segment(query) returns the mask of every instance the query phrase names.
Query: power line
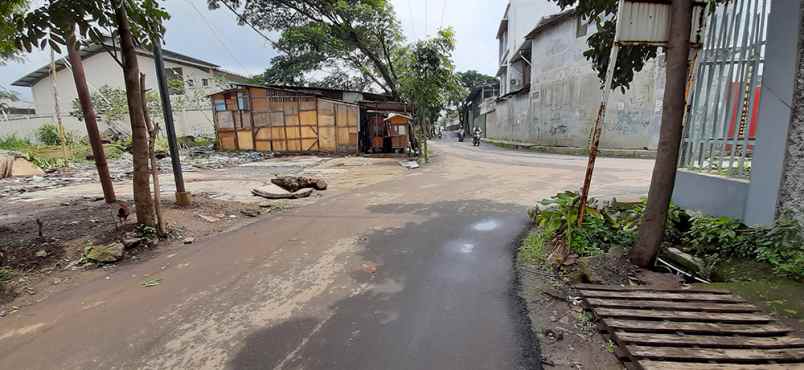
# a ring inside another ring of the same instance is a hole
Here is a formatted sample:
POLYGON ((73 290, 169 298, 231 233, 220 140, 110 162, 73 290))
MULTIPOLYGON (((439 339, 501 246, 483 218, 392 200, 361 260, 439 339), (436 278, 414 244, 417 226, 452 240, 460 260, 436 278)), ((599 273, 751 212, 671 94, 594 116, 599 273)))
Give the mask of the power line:
POLYGON ((442 29, 444 26, 444 21, 445 13, 447 5, 447 0, 443 0, 442 10, 440 24, 439 29, 442 29))
POLYGON ((426 38, 428 34, 429 30, 428 19, 428 12, 429 4, 428 0, 425 0, 425 5, 424 9, 425 17, 425 22, 424 37, 426 38))
POLYGON ((247 69, 244 64, 239 61, 234 55, 234 54, 225 43, 220 36, 220 34, 214 27, 206 18, 202 12, 189 0, 184 1, 189 4, 201 18, 210 30, 215 38, 218 42, 227 52, 232 59, 241 67, 244 72, 248 70, 247 69))
POLYGON ((409 10, 410 17, 409 17, 414 39, 418 39, 418 36, 416 32, 415 22, 413 8, 413 0, 408 0, 409 10))
POLYGON ((258 29, 250 22, 246 18, 246 17, 238 13, 231 5, 224 1, 223 3, 233 14, 237 16, 239 20, 246 24, 253 30, 269 43, 275 48, 285 52, 289 54, 290 52, 285 49, 258 29))

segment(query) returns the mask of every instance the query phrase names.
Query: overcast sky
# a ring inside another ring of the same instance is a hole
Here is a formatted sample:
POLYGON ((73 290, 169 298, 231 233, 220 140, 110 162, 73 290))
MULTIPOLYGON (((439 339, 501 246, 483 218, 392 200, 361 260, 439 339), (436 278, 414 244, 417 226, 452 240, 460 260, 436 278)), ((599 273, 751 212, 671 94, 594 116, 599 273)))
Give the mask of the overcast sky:
MULTIPOLYGON (((224 69, 243 74, 254 74, 264 70, 275 52, 258 34, 249 28, 237 25, 236 18, 228 9, 223 8, 213 11, 207 9, 205 0, 162 0, 171 17, 167 25, 166 48, 184 54, 220 65, 224 69)), ((492 75, 496 72, 497 44, 494 36, 508 0, 391 0, 409 41, 431 35, 441 26, 453 26, 456 32, 457 45, 454 57, 458 71, 473 69, 492 75)), ((30 89, 11 87, 12 82, 49 62, 49 51, 36 51, 26 57, 24 63, 13 63, 0 67, 0 88, 10 88, 22 93, 25 100, 30 98, 30 89)), ((529 0, 544 3, 548 9, 547 0, 529 0)))

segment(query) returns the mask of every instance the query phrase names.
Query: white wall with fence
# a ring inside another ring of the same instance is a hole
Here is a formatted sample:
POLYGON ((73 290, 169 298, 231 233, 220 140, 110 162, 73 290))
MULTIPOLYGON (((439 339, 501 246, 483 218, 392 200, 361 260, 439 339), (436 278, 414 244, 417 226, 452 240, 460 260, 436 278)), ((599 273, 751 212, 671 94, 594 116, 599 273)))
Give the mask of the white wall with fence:
MULTIPOLYGON (((174 122, 177 136, 197 136, 214 137, 215 133, 212 112, 208 109, 174 111, 174 122)), ((0 138, 14 135, 20 138, 26 138, 34 142, 38 142, 37 131, 43 125, 56 123, 55 117, 51 115, 45 116, 28 116, 0 119, 0 138)), ((65 114, 61 119, 65 130, 77 137, 87 137, 86 127, 83 121, 65 114)), ((126 115, 114 128, 126 133, 130 133, 130 124, 126 115)), ((99 129, 102 133, 110 127, 100 119, 98 121, 99 129)), ((162 116, 154 119, 160 123, 160 127, 164 128, 162 116)))
POLYGON ((779 197, 792 112, 791 105, 799 50, 803 46, 797 44, 800 24, 801 2, 778 0, 732 0, 718 3, 717 8, 709 17, 703 48, 699 52, 693 72, 694 79, 690 91, 679 164, 680 171, 676 179, 673 201, 680 206, 701 211, 710 215, 735 217, 750 225, 772 223, 780 212, 779 197))

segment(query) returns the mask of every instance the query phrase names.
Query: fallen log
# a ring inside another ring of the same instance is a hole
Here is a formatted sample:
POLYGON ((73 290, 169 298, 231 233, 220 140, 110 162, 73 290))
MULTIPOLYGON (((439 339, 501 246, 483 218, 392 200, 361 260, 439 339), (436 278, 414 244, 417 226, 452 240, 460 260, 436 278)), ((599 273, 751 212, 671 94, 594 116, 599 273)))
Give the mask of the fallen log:
POLYGON ((311 177, 283 176, 271 179, 272 183, 292 193, 306 188, 310 188, 321 191, 326 190, 329 185, 322 179, 311 177))
POLYGON ((266 187, 252 189, 252 193, 253 195, 273 200, 278 199, 294 199, 307 198, 312 194, 313 190, 312 188, 307 188, 292 192, 287 191, 276 186, 264 186, 266 187))

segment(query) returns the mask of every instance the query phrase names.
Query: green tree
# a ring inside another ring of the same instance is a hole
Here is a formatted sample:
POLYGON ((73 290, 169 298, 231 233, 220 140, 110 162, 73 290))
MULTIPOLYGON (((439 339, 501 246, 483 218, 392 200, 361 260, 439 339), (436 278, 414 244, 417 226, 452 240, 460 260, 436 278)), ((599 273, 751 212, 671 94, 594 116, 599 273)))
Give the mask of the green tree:
POLYGON ((466 102, 466 98, 470 92, 476 88, 490 85, 495 86, 499 86, 499 81, 494 77, 483 74, 473 70, 469 70, 464 72, 458 72, 457 77, 461 85, 465 88, 465 93, 458 101, 454 102, 457 107, 459 123, 463 125, 466 117, 468 106, 468 102, 466 102))
POLYGON ((0 90, 0 113, 8 108, 9 106, 8 102, 15 102, 19 100, 19 98, 18 94, 12 91, 4 91, 0 90))
POLYGON ((14 21, 15 17, 25 13, 28 5, 28 0, 4 0, 0 2, 0 65, 11 59, 15 59, 18 55, 19 51, 14 41, 14 37, 16 32, 16 26, 14 21))
POLYGON ((492 85, 497 85, 498 81, 495 77, 483 74, 475 70, 468 70, 464 72, 458 72, 457 77, 460 82, 462 86, 469 90, 471 90, 477 87, 492 85))
POLYGON ((210 8, 217 8, 222 3, 233 8, 242 4, 245 9, 241 18, 258 28, 273 32, 282 32, 275 46, 284 53, 272 59, 271 64, 260 80, 269 83, 306 84, 305 74, 336 65, 341 65, 371 81, 373 85, 395 98, 400 97, 399 88, 400 77, 395 64, 404 46, 404 39, 392 5, 384 0, 208 0, 210 8))
MULTIPOLYGON (((127 99, 125 90, 111 87, 107 85, 103 85, 91 94, 91 98, 92 104, 100 120, 108 127, 114 128, 125 123, 128 115, 127 99)), ((153 121, 161 118, 161 106, 159 96, 156 91, 148 91, 146 94, 147 105, 149 114, 153 121)), ((80 120, 84 119, 79 99, 75 98, 72 103, 72 109, 70 115, 80 120)))
POLYGON ((53 50, 60 52, 77 29, 82 41, 101 43, 108 31, 115 30, 120 43, 120 58, 117 59, 116 50, 112 52, 123 70, 132 135, 134 174, 133 182, 134 198, 138 223, 155 226, 154 205, 151 197, 149 175, 148 132, 145 120, 144 105, 140 89, 139 76, 135 44, 144 45, 152 38, 159 40, 164 33, 163 23, 169 16, 160 5, 158 0, 92 0, 70 1, 50 1, 39 7, 23 14, 14 14, 13 19, 15 26, 14 40, 17 48, 29 52, 38 47, 44 48, 49 45, 53 50))
POLYGON ((423 152, 427 161, 427 148, 426 141, 432 130, 432 124, 451 101, 457 101, 465 91, 460 84, 454 71, 453 54, 455 46, 454 31, 450 28, 440 30, 435 37, 417 42, 404 54, 401 65, 403 73, 400 79, 400 89, 405 100, 415 105, 417 124, 419 128, 420 141, 424 144, 423 152))

